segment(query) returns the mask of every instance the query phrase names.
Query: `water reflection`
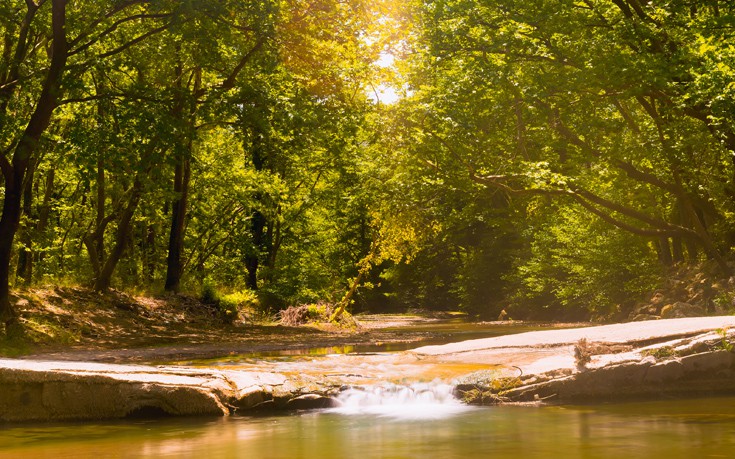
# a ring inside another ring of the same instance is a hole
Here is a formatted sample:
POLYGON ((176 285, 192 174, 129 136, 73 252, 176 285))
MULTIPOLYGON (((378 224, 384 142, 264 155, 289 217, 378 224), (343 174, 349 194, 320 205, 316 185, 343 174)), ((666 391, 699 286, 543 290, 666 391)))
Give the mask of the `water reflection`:
MULTIPOLYGON (((151 362, 157 364, 179 364, 209 367, 214 366, 239 366, 267 361, 287 361, 336 355, 358 355, 406 351, 428 345, 437 345, 473 339, 494 337, 553 328, 575 328, 591 325, 586 323, 554 323, 556 324, 517 321, 495 322, 472 322, 463 317, 459 319, 434 319, 408 325, 383 328, 383 330, 397 332, 406 331, 414 334, 418 332, 426 335, 421 339, 413 339, 402 342, 377 342, 366 344, 355 344, 263 351, 240 354, 232 354, 221 357, 173 362, 167 361, 151 362)), ((385 317, 376 316, 374 320, 386 320, 385 317)))
POLYGON ((237 417, 217 419, 175 419, 130 423, 111 423, 53 426, 20 426, 0 428, 0 457, 5 458, 240 458, 419 458, 568 458, 572 459, 641 458, 661 459, 723 457, 735 457, 735 397, 697 400, 576 407, 498 407, 467 410, 437 420, 388 417, 378 414, 345 415, 330 411, 310 412, 287 416, 261 417, 237 417))

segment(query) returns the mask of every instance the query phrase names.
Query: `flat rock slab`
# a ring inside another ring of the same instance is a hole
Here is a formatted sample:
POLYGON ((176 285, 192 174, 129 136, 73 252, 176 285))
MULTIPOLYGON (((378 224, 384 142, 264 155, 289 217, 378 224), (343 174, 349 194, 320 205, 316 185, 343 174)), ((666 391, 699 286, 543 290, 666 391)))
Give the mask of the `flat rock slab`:
POLYGON ((436 364, 455 362, 492 364, 508 368, 508 374, 518 368, 525 374, 576 368, 574 346, 582 339, 592 342, 611 344, 628 344, 638 348, 647 343, 671 340, 677 338, 700 335, 716 330, 735 326, 735 316, 719 316, 713 317, 670 319, 626 323, 580 328, 529 332, 489 338, 471 340, 443 345, 421 347, 407 352, 418 359, 436 364))
POLYGON ((592 341, 612 343, 627 343, 660 340, 672 337, 694 335, 709 331, 731 327, 735 327, 735 316, 717 316, 692 318, 670 319, 635 322, 589 327, 528 332, 489 338, 477 339, 442 345, 420 347, 409 352, 419 355, 446 355, 491 349, 515 347, 525 347, 560 346, 573 344, 584 338, 592 341))
POLYGON ((103 364, 75 362, 32 361, 0 359, 0 421, 46 421, 100 419, 164 415, 184 416, 197 415, 224 416, 239 408, 246 409, 272 399, 279 388, 288 382, 284 375, 253 372, 233 372, 177 367, 161 367, 103 364))

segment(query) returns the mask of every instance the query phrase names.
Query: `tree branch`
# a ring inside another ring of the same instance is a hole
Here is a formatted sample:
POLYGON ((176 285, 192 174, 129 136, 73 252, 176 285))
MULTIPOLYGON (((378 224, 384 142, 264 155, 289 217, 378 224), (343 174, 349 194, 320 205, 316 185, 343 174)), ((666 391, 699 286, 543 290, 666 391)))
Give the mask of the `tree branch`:
MULTIPOLYGON (((94 38, 89 40, 88 42, 69 52, 70 57, 71 56, 75 55, 87 49, 101 40, 101 39, 115 31, 119 26, 127 22, 139 19, 160 19, 170 17, 172 13, 156 14, 145 14, 141 13, 118 20, 94 38)), ((79 40, 80 36, 76 38, 79 40)), ((76 42, 72 44, 76 44, 76 42)))
POLYGON ((235 84, 237 77, 247 63, 252 57, 264 44, 266 40, 266 36, 261 36, 256 43, 241 59, 238 64, 233 70, 227 78, 223 82, 220 87, 225 90, 233 88, 235 84))
POLYGON ((102 59, 118 54, 135 45, 156 34, 168 29, 170 22, 160 27, 151 30, 126 43, 115 49, 105 53, 99 55, 98 58, 102 59))
POLYGON ((606 222, 618 228, 640 236, 651 237, 669 237, 683 234, 677 229, 649 229, 639 228, 624 222, 600 210, 590 203, 577 193, 570 193, 569 195, 578 203, 583 207, 596 215, 606 222))
POLYGON ((79 34, 75 39, 70 41, 70 47, 74 46, 84 38, 89 36, 92 32, 103 20, 108 19, 120 12, 132 6, 148 2, 150 0, 131 0, 124 2, 120 2, 116 5, 106 14, 91 22, 88 27, 88 30, 79 34))

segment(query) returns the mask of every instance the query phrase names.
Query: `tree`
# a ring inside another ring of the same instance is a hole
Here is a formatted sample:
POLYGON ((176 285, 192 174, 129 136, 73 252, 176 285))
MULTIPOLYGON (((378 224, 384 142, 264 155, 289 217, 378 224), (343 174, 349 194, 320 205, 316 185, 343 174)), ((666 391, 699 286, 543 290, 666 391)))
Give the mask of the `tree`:
POLYGON ((4 179, 5 194, 0 222, 0 317, 7 321, 13 316, 8 296, 11 253, 22 210, 21 200, 29 168, 37 166, 37 158, 42 137, 51 123, 54 111, 59 105, 93 99, 98 96, 77 95, 75 84, 84 80, 85 72, 95 67, 96 63, 113 57, 135 46, 165 29, 169 12, 165 11, 166 5, 149 5, 143 1, 118 2, 108 5, 78 1, 71 4, 65 0, 29 0, 23 5, 4 5, 2 13, 3 50, 1 64, 0 127, 5 153, 0 158, 4 179), (31 110, 26 109, 28 100, 33 101, 31 110), (64 93, 75 93, 73 97, 63 98, 64 93), (141 30, 139 23, 152 25, 141 30))
POLYGON ((26 174, 32 162, 42 135, 50 123, 52 114, 59 100, 62 78, 69 52, 65 28, 66 18, 66 0, 51 0, 50 39, 51 43, 50 56, 47 61, 48 66, 41 84, 40 91, 36 92, 35 107, 27 116, 27 123, 19 136, 12 136, 8 120, 11 116, 11 103, 20 89, 21 71, 23 64, 35 57, 35 44, 43 37, 49 37, 32 27, 42 20, 39 11, 42 4, 27 1, 25 14, 21 16, 20 10, 3 12, 3 29, 5 40, 4 44, 0 88, 0 131, 11 155, 9 159, 4 152, 0 157, 0 166, 4 180, 4 195, 2 215, 0 219, 0 320, 7 322, 14 318, 9 299, 10 257, 21 214, 21 202, 26 174))
POLYGON ((206 126, 230 121, 226 116, 232 117, 233 110, 222 106, 222 100, 236 85, 239 76, 254 59, 266 41, 273 38, 269 16, 270 4, 266 2, 253 4, 244 14, 237 14, 237 4, 229 5, 226 1, 202 5, 200 11, 196 10, 189 12, 198 19, 195 28, 189 27, 173 31, 186 50, 178 47, 177 77, 175 81, 177 98, 174 109, 174 117, 178 120, 183 134, 179 140, 175 159, 174 190, 175 199, 172 204, 171 226, 169 236, 166 280, 164 288, 169 291, 178 291, 184 269, 182 261, 184 235, 191 170, 192 153, 200 112, 207 112, 206 126), (197 63, 190 69, 183 69, 184 52, 188 61, 197 63), (217 110, 222 110, 222 115, 217 116, 217 110), (235 57, 228 60, 223 55, 235 57), (207 34, 207 30, 214 32, 207 34), (203 74, 207 81, 203 81, 203 74))
MULTIPOLYGON (((731 30, 722 26, 725 6, 702 2, 689 5, 620 1, 555 3, 540 1, 430 2, 417 6, 421 36, 414 48, 412 83, 415 92, 399 115, 404 121, 405 151, 422 163, 427 177, 437 175, 442 187, 455 186, 473 195, 506 196, 489 204, 497 209, 517 209, 551 200, 582 208, 586 214, 640 238, 664 264, 684 258, 685 250, 694 262, 702 252, 717 262, 723 274, 730 271, 726 256, 730 250, 728 231, 732 203, 725 190, 731 181, 729 134, 731 123, 721 101, 733 74, 714 70, 731 61, 724 42, 731 30), (716 73, 718 84, 712 85, 713 79, 701 75, 716 73), (707 85, 706 96, 700 90, 707 85)), ((538 224, 529 213, 523 224, 533 227, 538 224)))

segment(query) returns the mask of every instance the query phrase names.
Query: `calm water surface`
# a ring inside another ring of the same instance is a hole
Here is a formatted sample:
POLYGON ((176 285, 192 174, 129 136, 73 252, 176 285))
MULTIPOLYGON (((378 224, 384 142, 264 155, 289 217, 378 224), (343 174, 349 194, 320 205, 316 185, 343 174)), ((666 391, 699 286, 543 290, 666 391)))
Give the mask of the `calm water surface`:
MULTIPOLYGON (((429 345, 438 345, 474 339, 487 338, 533 331, 590 326, 590 323, 549 323, 514 321, 502 322, 474 322, 464 317, 452 319, 427 320, 422 322, 383 328, 384 331, 395 332, 407 331, 413 334, 424 333, 423 339, 401 342, 378 342, 367 344, 318 347, 265 351, 242 354, 233 354, 215 358, 180 361, 172 363, 201 366, 238 365, 259 362, 265 359, 271 361, 281 360, 289 361, 293 358, 306 357, 329 356, 339 354, 353 354, 399 352, 429 345)), ((361 322, 385 320, 376 315, 368 318, 358 317, 361 322)), ((173 362, 154 361, 149 363, 164 364, 173 362)))
POLYGON ((56 425, 0 426, 0 457, 7 458, 358 458, 585 458, 735 458, 735 397, 692 400, 574 407, 531 407, 515 406, 440 410, 438 415, 421 415, 415 406, 379 412, 347 412, 321 411, 270 417, 237 417, 210 419, 177 419, 56 425))

